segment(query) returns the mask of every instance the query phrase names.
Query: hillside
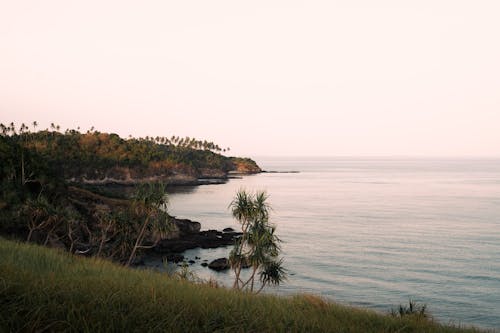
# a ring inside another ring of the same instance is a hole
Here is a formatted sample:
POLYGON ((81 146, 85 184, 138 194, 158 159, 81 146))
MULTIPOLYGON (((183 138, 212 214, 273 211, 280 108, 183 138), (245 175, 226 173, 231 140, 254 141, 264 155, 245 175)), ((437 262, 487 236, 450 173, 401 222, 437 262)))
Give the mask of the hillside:
POLYGON ((17 243, 0 239, 0 320, 2 331, 58 331, 81 332, 111 331, 172 332, 395 332, 477 332, 472 329, 461 329, 442 325, 417 315, 410 315, 400 318, 327 302, 318 297, 307 295, 288 297, 281 297, 266 295, 255 295, 214 287, 213 283, 194 283, 155 272, 129 269, 103 260, 82 258, 55 250, 34 245, 17 243))
POLYGON ((93 131, 82 133, 77 130, 67 130, 63 133, 56 130, 46 130, 31 132, 23 125, 17 131, 13 125, 8 127, 2 124, 2 135, 0 139, 0 154, 3 163, 0 171, 4 177, 23 177, 22 172, 27 179, 37 178, 37 174, 43 174, 46 170, 57 171, 57 175, 74 183, 131 185, 143 182, 160 181, 171 185, 196 184, 198 179, 207 178, 226 179, 229 172, 234 171, 242 173, 256 173, 262 171, 252 159, 223 156, 220 152, 226 152, 228 148, 222 150, 219 146, 211 142, 197 140, 193 138, 163 137, 130 138, 126 139, 120 137, 116 134, 93 131), (20 170, 22 162, 24 170, 20 170))
POLYGON ((141 252, 156 250, 162 253, 170 249, 159 248, 161 240, 196 234, 200 229, 199 223, 170 217, 161 198, 165 198, 165 186, 193 184, 227 180, 229 172, 246 173, 260 172, 260 168, 250 159, 229 157, 222 155, 226 150, 213 143, 190 138, 166 137, 124 139, 115 134, 101 133, 93 130, 82 133, 77 130, 67 130, 62 134, 55 125, 52 130, 30 132, 24 124, 19 128, 0 124, 2 130, 0 138, 0 234, 74 252, 82 251, 90 255, 105 257, 120 262, 131 262, 135 256, 134 247, 141 252), (127 189, 107 186, 112 184, 134 185, 127 189), (149 205, 150 199, 156 200, 158 204, 149 205))

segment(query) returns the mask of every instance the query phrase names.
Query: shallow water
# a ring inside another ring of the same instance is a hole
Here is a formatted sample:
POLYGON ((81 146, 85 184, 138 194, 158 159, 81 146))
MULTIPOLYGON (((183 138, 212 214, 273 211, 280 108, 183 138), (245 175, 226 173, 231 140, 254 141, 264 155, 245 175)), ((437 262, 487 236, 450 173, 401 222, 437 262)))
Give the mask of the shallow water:
MULTIPOLYGON (((266 173, 230 180, 227 184, 177 188, 170 196, 170 212, 175 216, 201 221, 203 229, 232 227, 236 229, 238 225, 230 216, 228 206, 239 187, 251 190, 266 190, 270 196, 269 201, 274 208, 271 219, 278 227, 277 231, 283 240, 285 262, 290 274, 288 281, 280 287, 269 291, 284 294, 305 292, 319 294, 345 304, 359 305, 385 312, 401 303, 407 303, 409 298, 427 305, 432 315, 443 323, 468 324, 490 328, 500 328, 500 160, 460 159, 454 160, 444 159, 274 158, 262 158, 256 160, 263 169, 283 171, 297 170, 301 173, 266 173)), ((210 276, 231 286, 231 274, 214 272, 202 267, 199 260, 190 268, 205 279, 210 276)), ((185 252, 188 258, 200 257, 209 261, 228 254, 229 248, 204 250, 192 250, 185 252)))

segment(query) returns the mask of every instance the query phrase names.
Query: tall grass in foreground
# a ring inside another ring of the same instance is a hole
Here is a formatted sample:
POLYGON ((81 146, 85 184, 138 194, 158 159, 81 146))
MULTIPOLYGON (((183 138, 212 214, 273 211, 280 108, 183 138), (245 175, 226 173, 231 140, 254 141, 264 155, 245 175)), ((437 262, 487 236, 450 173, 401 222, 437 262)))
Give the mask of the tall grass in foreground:
POLYGON ((455 328, 412 317, 396 318, 371 311, 348 307, 326 302, 318 297, 307 295, 288 297, 281 297, 266 295, 255 295, 168 278, 165 274, 149 271, 129 269, 103 260, 80 258, 61 252, 34 245, 17 243, 0 239, 0 331, 117 331, 205 332, 220 331, 243 332, 473 332, 477 330, 455 328))

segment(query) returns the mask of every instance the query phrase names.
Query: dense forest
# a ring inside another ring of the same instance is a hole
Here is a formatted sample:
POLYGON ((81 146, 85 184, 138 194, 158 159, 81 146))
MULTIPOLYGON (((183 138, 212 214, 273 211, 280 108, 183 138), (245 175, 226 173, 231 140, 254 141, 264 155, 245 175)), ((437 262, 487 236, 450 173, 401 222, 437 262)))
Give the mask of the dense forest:
POLYGON ((121 138, 116 134, 99 132, 93 129, 84 133, 71 129, 61 132, 59 126, 52 124, 51 129, 37 130, 37 122, 32 122, 32 130, 23 124, 17 128, 13 123, 7 126, 1 123, 0 148, 0 234, 54 247, 64 248, 71 252, 83 252, 112 259, 130 264, 139 250, 153 247, 160 239, 179 232, 170 220, 165 203, 166 186, 170 184, 188 184, 205 177, 227 178, 229 171, 249 173, 260 172, 259 167, 250 159, 226 157, 219 153, 226 151, 214 143, 190 138, 171 137, 121 138), (134 185, 129 198, 108 197, 105 191, 96 191, 87 185, 97 183, 101 185, 113 184, 134 185))
POLYGON ((211 177, 223 178, 227 176, 227 172, 240 169, 246 172, 260 172, 258 166, 252 160, 226 157, 220 154, 221 150, 217 144, 188 137, 184 138, 173 136, 171 138, 159 137, 132 138, 124 139, 113 133, 102 133, 92 129, 85 133, 69 129, 62 133, 58 130, 60 126, 52 125, 52 130, 47 129, 36 131, 36 122, 33 122, 33 132, 23 123, 17 130, 14 124, 7 126, 0 124, 2 135, 0 139, 0 152, 3 161, 0 175, 4 178, 20 178, 23 183, 42 176, 51 170, 55 170, 67 180, 84 181, 84 179, 97 180, 108 177, 116 180, 153 178, 168 182, 170 177, 179 174, 196 178, 211 177))

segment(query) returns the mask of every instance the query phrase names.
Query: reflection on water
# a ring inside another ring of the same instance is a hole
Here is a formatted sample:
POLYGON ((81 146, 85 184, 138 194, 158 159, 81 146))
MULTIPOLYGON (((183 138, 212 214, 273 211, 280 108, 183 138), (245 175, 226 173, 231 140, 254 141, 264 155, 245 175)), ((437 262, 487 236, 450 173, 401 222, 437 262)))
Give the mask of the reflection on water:
POLYGON ((186 194, 194 192, 199 187, 197 186, 167 186, 167 193, 170 194, 186 194))
MULTIPOLYGON (((230 215, 228 206, 237 190, 243 187, 252 190, 267 190, 274 210, 271 219, 278 227, 277 232, 285 242, 283 246, 286 265, 291 273, 288 281, 282 286, 271 291, 284 294, 306 292, 324 295, 342 303, 366 306, 385 312, 395 305, 408 302, 408 298, 428 304, 429 310, 436 318, 445 322, 472 324, 484 327, 500 327, 500 160, 358 159, 315 159, 289 158, 285 159, 262 159, 256 161, 266 170, 300 170, 297 174, 281 173, 267 173, 231 180, 225 184, 193 187, 177 187, 170 195, 170 212, 174 215, 200 221, 204 229, 238 227, 230 215)), ((203 278, 213 277, 230 287, 232 274, 213 272, 201 266, 202 260, 211 260, 228 255, 229 248, 205 250, 197 249, 185 252, 188 258, 202 257, 190 267, 203 278)))

